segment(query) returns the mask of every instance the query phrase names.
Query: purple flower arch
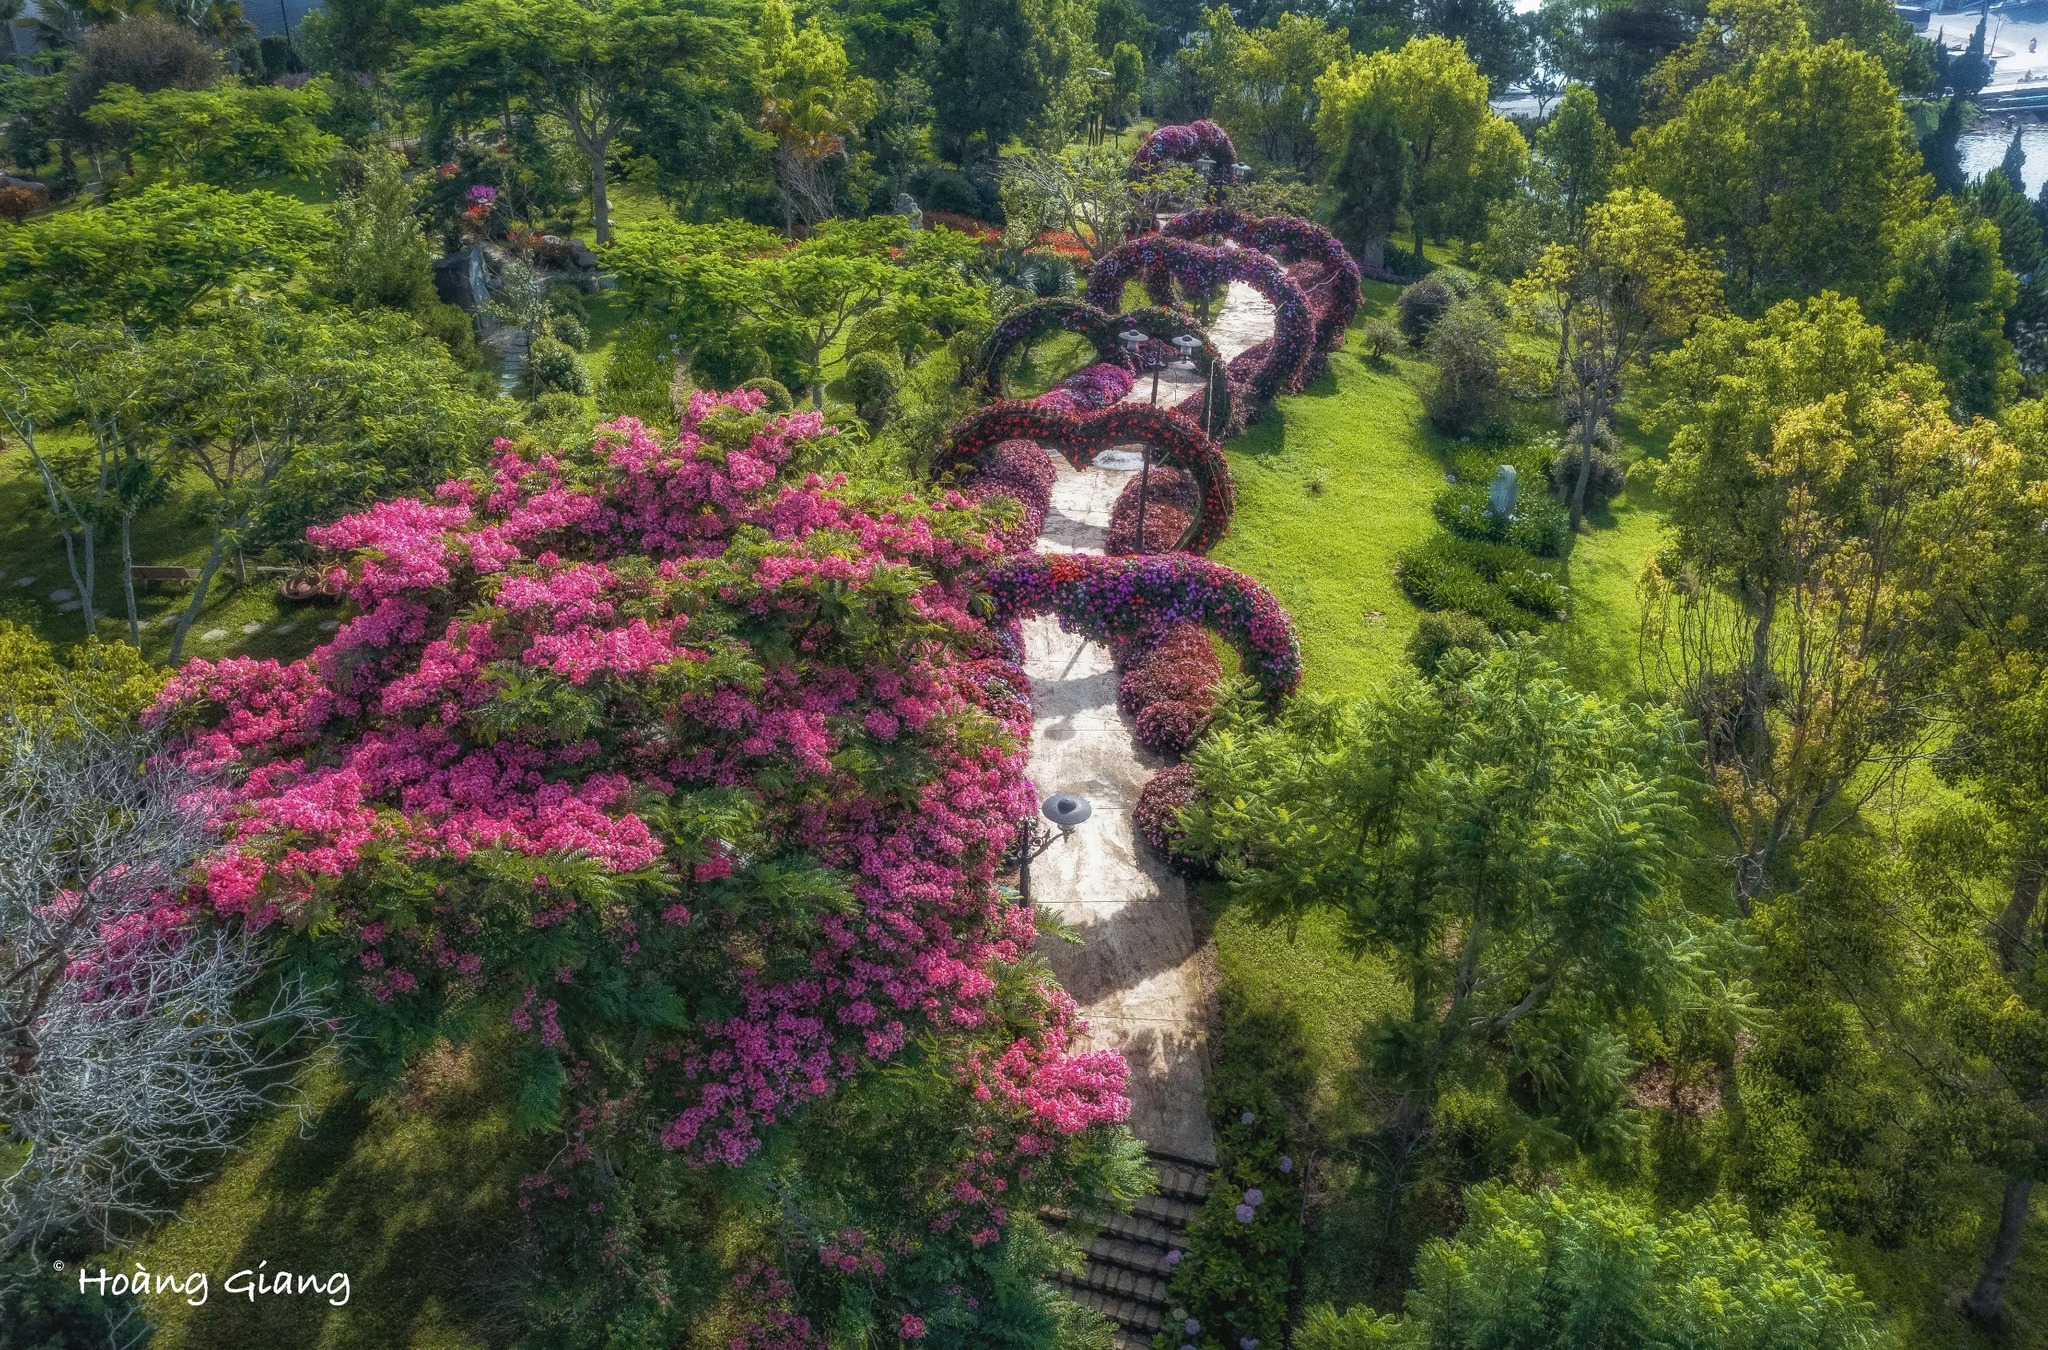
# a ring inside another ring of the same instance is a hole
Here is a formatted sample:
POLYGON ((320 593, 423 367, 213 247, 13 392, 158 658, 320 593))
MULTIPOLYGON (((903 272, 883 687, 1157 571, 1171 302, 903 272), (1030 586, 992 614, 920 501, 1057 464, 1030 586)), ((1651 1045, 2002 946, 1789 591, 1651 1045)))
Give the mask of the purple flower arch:
POLYGON ((1171 278, 1192 289, 1207 289, 1227 280, 1244 281, 1275 306, 1275 333, 1269 356, 1249 381, 1252 396, 1260 403, 1270 401, 1296 377, 1315 350, 1316 319, 1304 291, 1275 260, 1256 250, 1212 247, 1160 234, 1148 234, 1128 241, 1096 262, 1086 293, 1089 303, 1105 310, 1119 307, 1125 285, 1134 277, 1144 277, 1157 299, 1156 286, 1171 278))
POLYGON ((1244 247, 1267 252, 1285 248, 1300 261, 1318 263, 1323 274, 1307 293, 1317 316, 1316 344, 1323 353, 1341 348, 1346 331, 1363 303, 1362 271, 1340 241, 1328 229, 1312 221, 1290 216, 1249 217, 1230 206, 1213 206, 1184 213, 1166 221, 1160 231, 1168 237, 1192 239, 1214 236, 1234 241, 1244 247))
POLYGON ((1209 178, 1212 183, 1227 183, 1233 181, 1238 156, 1233 142, 1227 132, 1213 121, 1201 119, 1188 124, 1162 126, 1152 132, 1134 153, 1131 169, 1134 176, 1145 176, 1168 164, 1179 163, 1193 167, 1197 160, 1206 156, 1215 162, 1209 178))
POLYGON ((1289 695, 1300 685, 1299 641, 1289 617, 1268 591, 1255 580, 1217 563, 1184 552, 1123 557, 1076 554, 1030 554, 1013 556, 990 564, 981 574, 982 589, 991 602, 994 625, 1005 630, 1013 622, 1034 614, 1055 614, 1068 629, 1107 643, 1154 634, 1178 623, 1196 623, 1217 633, 1239 652, 1242 669, 1271 700, 1289 695))
POLYGON ((1217 443, 1177 411, 1140 404, 1125 404, 1082 416, 1034 402, 1007 401, 989 404, 955 425, 948 445, 935 457, 933 471, 939 475, 969 465, 990 448, 1012 440, 1029 440, 1061 451, 1076 468, 1086 467, 1096 450, 1137 441, 1157 448, 1163 461, 1191 473, 1200 489, 1201 507, 1176 549, 1194 553, 1205 552, 1227 533, 1234 508, 1234 485, 1226 459, 1217 443))
POLYGON ((997 397, 1005 396, 1005 363, 1013 353, 1059 330, 1076 333, 1091 343, 1101 363, 1129 365, 1116 337, 1122 326, 1117 315, 1098 306, 1074 299, 1054 298, 1029 303, 1006 315, 991 331, 976 360, 975 379, 984 392, 997 397))

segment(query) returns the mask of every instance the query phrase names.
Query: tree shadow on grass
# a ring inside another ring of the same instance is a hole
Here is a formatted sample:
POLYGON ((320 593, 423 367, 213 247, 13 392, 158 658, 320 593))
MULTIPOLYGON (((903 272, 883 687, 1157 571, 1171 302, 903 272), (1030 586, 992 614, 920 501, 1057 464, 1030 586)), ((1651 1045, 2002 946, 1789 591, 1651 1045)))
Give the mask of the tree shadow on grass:
POLYGON ((223 1350, 282 1350, 306 1345, 351 1350, 401 1346, 482 1347, 510 1339, 516 1305, 513 1189, 523 1161, 493 1069, 478 1051, 443 1048, 426 1056, 396 1088, 370 1101, 354 1096, 328 1071, 315 1087, 317 1109, 303 1130, 291 1119, 274 1120, 186 1212, 179 1227, 194 1224, 197 1265, 174 1259, 164 1269, 207 1269, 213 1289, 203 1307, 158 1303, 164 1326, 156 1344, 223 1350), (346 1305, 314 1292, 249 1296, 222 1288, 229 1275, 241 1270, 316 1276, 325 1286, 338 1271, 349 1276, 346 1305))

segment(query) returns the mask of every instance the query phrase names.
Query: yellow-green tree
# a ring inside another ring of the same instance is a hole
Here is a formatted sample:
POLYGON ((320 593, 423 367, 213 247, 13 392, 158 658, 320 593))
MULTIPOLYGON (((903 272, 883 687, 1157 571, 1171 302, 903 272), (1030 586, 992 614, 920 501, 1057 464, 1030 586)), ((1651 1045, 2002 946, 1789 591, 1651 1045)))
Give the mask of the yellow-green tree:
POLYGON ((1511 192, 1527 161, 1527 147, 1518 130, 1489 107, 1489 84, 1458 41, 1430 35, 1410 40, 1400 48, 1349 57, 1331 66, 1317 82, 1316 134, 1326 153, 1341 154, 1349 137, 1353 110, 1364 104, 1383 114, 1407 150, 1402 201, 1409 214, 1418 256, 1426 239, 1473 234, 1482 223, 1488 203, 1511 192))
POLYGON ((834 215, 832 165, 848 162, 847 139, 877 110, 879 95, 874 81, 853 75, 845 44, 812 18, 797 30, 784 0, 766 0, 756 26, 767 90, 762 101, 759 126, 775 138, 775 175, 791 210, 808 225, 834 215))
POLYGON ((1685 336, 1696 320, 1720 307, 1719 275, 1705 251, 1686 244, 1683 222, 1668 201, 1647 190, 1623 188, 1586 210, 1580 241, 1552 245, 1516 288, 1521 300, 1558 325, 1558 380, 1577 448, 1578 468, 1569 504, 1572 529, 1580 525, 1601 429, 1610 420, 1628 374, 1646 363, 1658 344, 1685 336))
POLYGON ((1735 304, 1758 309, 1774 300, 1832 289, 1870 304, 1881 300, 1902 233, 1925 213, 1929 191, 1897 94, 1880 60, 1840 40, 1816 46, 1797 40, 1763 49, 1744 69, 1712 77, 1687 93, 1671 120, 1637 134, 1624 167, 1624 179, 1656 191, 1679 209, 1694 239, 1723 255, 1735 304))
POLYGON ((1316 136, 1317 80, 1350 50, 1345 36, 1318 17, 1282 12, 1274 26, 1237 30, 1226 69, 1220 73, 1216 114, 1241 142, 1254 147, 1267 161, 1314 174, 1325 160, 1316 136))

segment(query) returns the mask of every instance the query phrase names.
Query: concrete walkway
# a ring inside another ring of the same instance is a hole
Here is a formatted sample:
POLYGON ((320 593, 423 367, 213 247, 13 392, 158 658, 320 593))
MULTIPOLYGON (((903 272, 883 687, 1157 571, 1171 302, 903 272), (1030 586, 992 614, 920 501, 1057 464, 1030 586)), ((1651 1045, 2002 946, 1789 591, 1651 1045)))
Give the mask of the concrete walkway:
MULTIPOLYGON (((1131 1065, 1132 1131, 1151 1147, 1207 1163, 1216 1159, 1204 1095, 1207 1061, 1207 1012, 1214 954, 1196 942, 1183 882, 1144 852, 1136 837, 1132 811, 1144 783, 1171 761, 1135 746, 1130 725, 1116 707, 1117 676, 1107 647, 1066 633, 1055 618, 1041 616, 1024 623, 1026 669, 1033 683, 1034 729, 1030 771, 1039 799, 1062 790, 1086 796, 1095 814, 1068 839, 1053 844, 1033 866, 1033 899, 1059 916, 1085 943, 1041 940, 1040 949, 1090 1022, 1088 1048, 1116 1048, 1131 1065)), ((1055 454, 1059 475, 1040 548, 1044 552, 1101 552, 1111 509, 1130 475, 1129 469, 1073 469, 1055 454)))
MULTIPOLYGON (((1272 336, 1274 309, 1258 292, 1244 282, 1232 281, 1207 333, 1226 365, 1244 351, 1272 336)), ((1201 388, 1195 369, 1177 363, 1159 372, 1157 403, 1170 407, 1201 388)), ((1150 374, 1140 374, 1126 403, 1152 403, 1152 380, 1150 374)))

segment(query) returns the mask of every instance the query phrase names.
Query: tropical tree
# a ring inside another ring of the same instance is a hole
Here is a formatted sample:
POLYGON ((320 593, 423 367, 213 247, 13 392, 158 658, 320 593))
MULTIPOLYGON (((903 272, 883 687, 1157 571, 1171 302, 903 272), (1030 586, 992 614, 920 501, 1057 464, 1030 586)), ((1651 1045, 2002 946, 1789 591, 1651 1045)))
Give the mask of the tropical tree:
POLYGON ((1191 757, 1204 800, 1183 814, 1191 847, 1215 857, 1236 901, 1263 922, 1291 921, 1316 910, 1335 915, 1352 950, 1388 962, 1407 987, 1406 1005, 1376 1036, 1374 1084, 1385 1095, 1376 1140, 1379 1180, 1392 1197, 1417 1184, 1413 1168, 1436 1133, 1443 1096, 1455 1085, 1507 1079, 1527 1084, 1519 1104, 1568 1139, 1593 1148, 1625 1131, 1625 1079, 1631 1067, 1617 1019, 1686 999, 1700 968, 1699 931, 1671 884, 1687 843, 1685 731, 1676 715, 1576 691, 1534 652, 1517 648, 1484 660, 1447 657, 1433 683, 1410 677, 1357 704, 1298 698, 1270 722, 1226 712, 1191 757))
POLYGON ((253 181, 284 174, 310 175, 325 169, 341 142, 319 126, 332 105, 321 81, 297 89, 266 85, 221 84, 208 89, 168 89, 146 94, 124 85, 109 85, 83 116, 111 146, 125 156, 144 180, 175 178, 240 188, 253 181))
POLYGON ((879 94, 874 82, 852 74, 845 44, 812 18, 798 31, 783 0, 768 0, 757 22, 756 35, 762 51, 762 72, 767 88, 758 125, 775 138, 776 178, 794 215, 808 226, 835 214, 831 164, 846 161, 848 138, 878 111, 879 94))
POLYGON ((1490 202, 1508 193, 1522 171, 1528 150, 1516 128, 1489 108, 1489 84, 1458 43, 1441 37, 1422 37, 1396 49, 1351 57, 1332 66, 1318 81, 1317 133, 1329 154, 1341 153, 1349 136, 1353 108, 1368 105, 1396 131, 1407 153, 1403 184, 1404 203, 1410 215, 1418 257, 1425 239, 1476 233, 1490 202))
POLYGON ((1852 301, 1826 293, 1810 303, 1782 302, 1757 319, 1708 319, 1684 346, 1657 361, 1665 393, 1654 418, 1675 428, 1668 463, 1659 477, 1673 527, 1672 545, 1648 569, 1644 650, 1672 685, 1684 692, 1705 733, 1704 759, 1722 818, 1734 841, 1737 900, 1745 910, 1780 877, 1787 849, 1855 813, 1925 741, 1933 726, 1920 706, 1943 659, 1937 629, 1943 599, 1975 581, 1965 543, 1982 524, 1989 487, 2013 454, 1988 423, 1959 428, 1948 416, 1946 394, 1932 369, 1897 358, 1852 301))
POLYGON ((1568 421, 1577 441, 1578 465, 1569 499, 1570 527, 1579 528, 1596 451, 1630 372, 1645 366, 1657 345, 1684 336, 1696 320, 1719 307, 1719 274, 1703 251, 1686 245, 1684 225, 1668 202, 1642 189, 1622 189, 1586 209, 1580 242, 1552 245, 1516 289, 1558 327, 1558 376, 1568 421))

